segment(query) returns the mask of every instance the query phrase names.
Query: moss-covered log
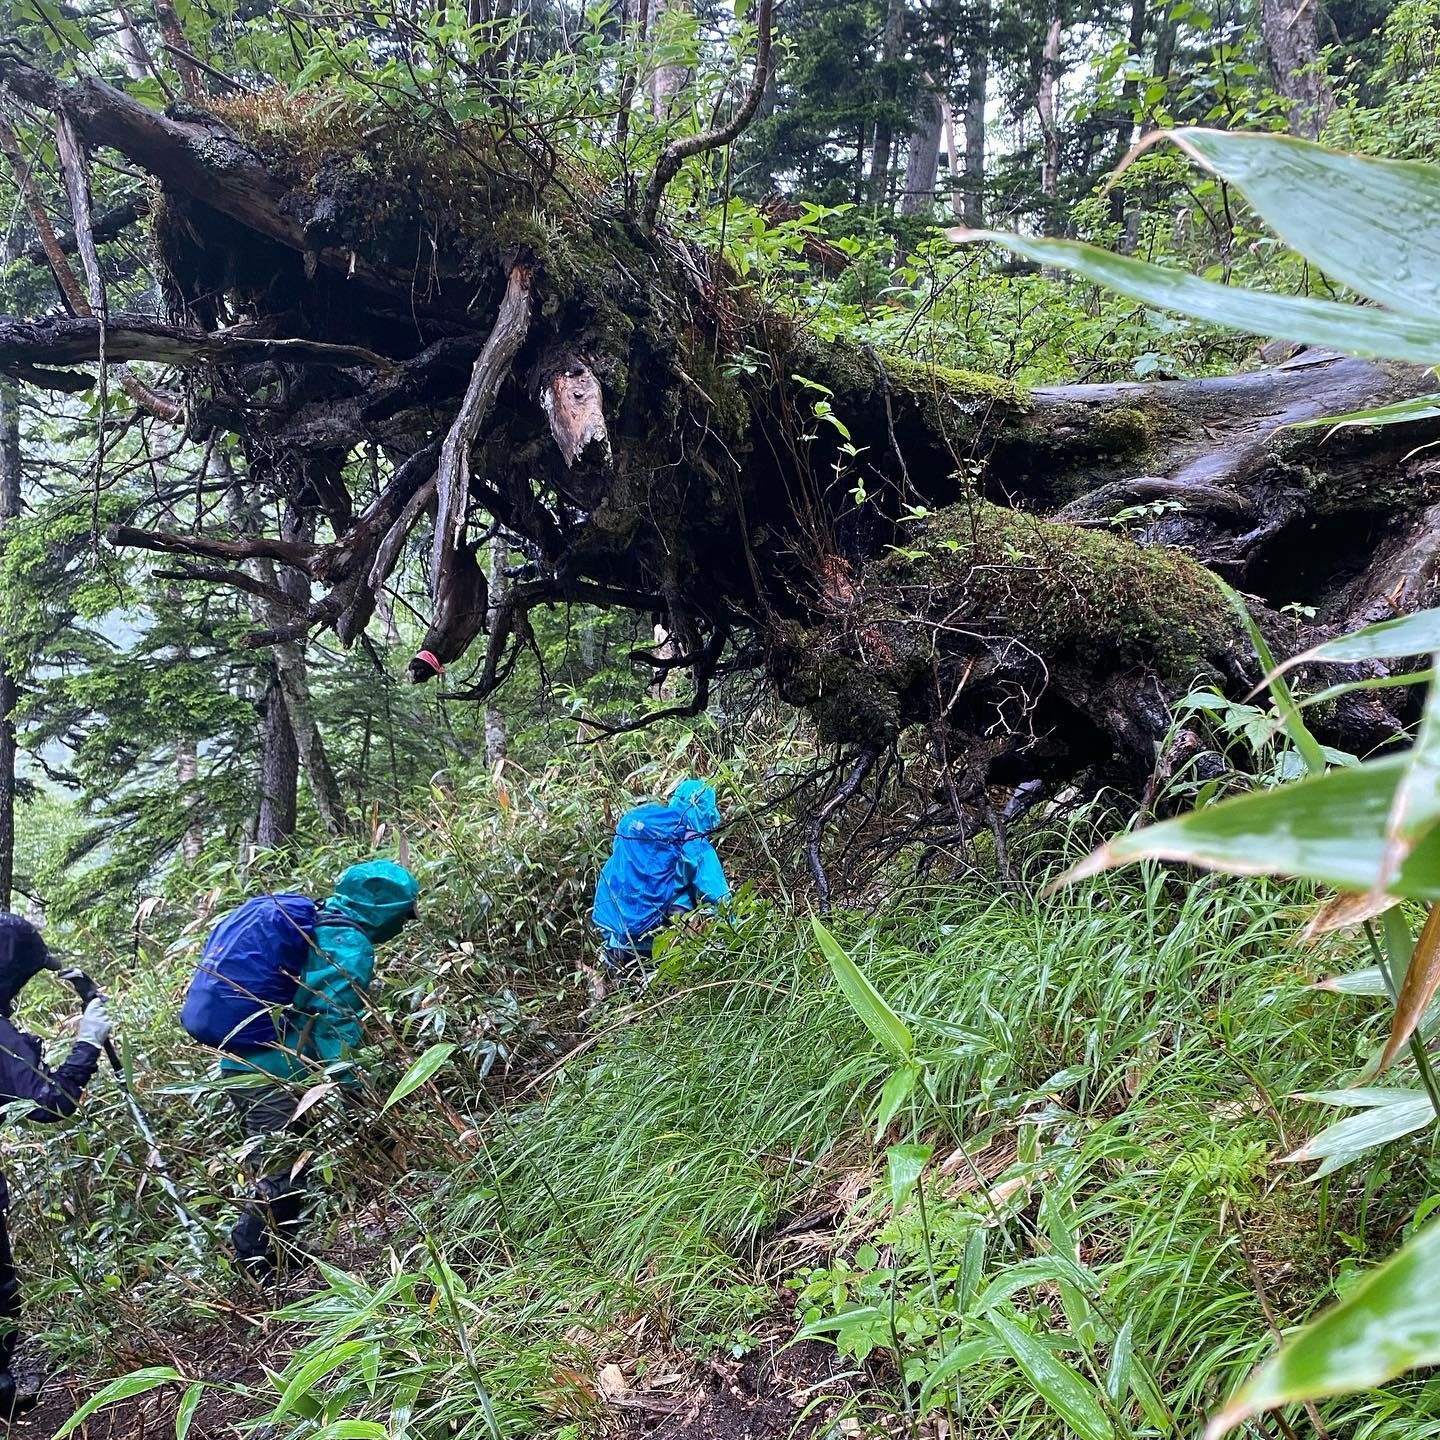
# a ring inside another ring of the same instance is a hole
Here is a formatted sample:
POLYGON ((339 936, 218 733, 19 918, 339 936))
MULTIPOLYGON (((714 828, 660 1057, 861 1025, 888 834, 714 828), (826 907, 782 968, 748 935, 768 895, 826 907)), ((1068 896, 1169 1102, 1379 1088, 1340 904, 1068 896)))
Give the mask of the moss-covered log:
MULTIPOLYGON (((1285 428, 1419 390, 1425 377, 1337 356, 1304 355, 1280 368, 1208 380, 1024 390, 1004 380, 919 365, 816 336, 765 309, 709 256, 647 226, 521 126, 365 122, 343 110, 268 96, 231 101, 218 114, 158 116, 95 79, 64 89, 33 68, 0 57, 2 78, 30 102, 66 113, 86 145, 116 149, 157 178, 152 241, 174 323, 142 325, 111 316, 112 355, 155 355, 195 370, 187 419, 195 439, 229 428, 246 444, 250 474, 329 527, 313 551, 290 556, 326 593, 267 640, 322 624, 353 640, 404 536, 440 489, 453 544, 426 648, 449 663, 481 632, 463 520, 468 506, 495 517, 530 562, 496 614, 478 696, 505 677, 532 606, 563 601, 665 609, 680 661, 699 666, 701 695, 730 638, 833 738, 871 752, 923 724, 963 789, 1039 778, 1141 786, 1176 695, 1198 678, 1238 686, 1255 674, 1213 570, 1274 608, 1301 601, 1326 624, 1430 599, 1436 495, 1430 460, 1415 448, 1440 431, 1433 422, 1376 431, 1285 428), (528 277, 525 322, 489 388, 473 445, 455 421, 514 274, 528 277), (394 469, 380 494, 353 494, 345 464, 358 447, 378 447, 394 469), (468 468, 468 491, 457 504, 445 487, 468 468)), ((40 328, 0 323, 0 371, 71 389, 97 327, 40 328)), ((243 561, 274 541, 218 532, 165 538, 162 548, 243 561)), ((1336 720, 1367 746, 1394 727, 1376 701, 1336 720)))

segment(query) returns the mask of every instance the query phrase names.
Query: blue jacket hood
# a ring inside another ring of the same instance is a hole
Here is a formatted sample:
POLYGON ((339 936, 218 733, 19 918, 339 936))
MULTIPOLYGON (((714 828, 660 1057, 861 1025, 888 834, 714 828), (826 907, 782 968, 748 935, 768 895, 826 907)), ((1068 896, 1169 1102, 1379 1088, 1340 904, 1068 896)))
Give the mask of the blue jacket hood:
POLYGON ((719 827, 721 818, 714 790, 708 785, 696 779, 686 779, 676 787, 669 801, 669 808, 681 815, 689 829, 701 834, 708 834, 719 827))

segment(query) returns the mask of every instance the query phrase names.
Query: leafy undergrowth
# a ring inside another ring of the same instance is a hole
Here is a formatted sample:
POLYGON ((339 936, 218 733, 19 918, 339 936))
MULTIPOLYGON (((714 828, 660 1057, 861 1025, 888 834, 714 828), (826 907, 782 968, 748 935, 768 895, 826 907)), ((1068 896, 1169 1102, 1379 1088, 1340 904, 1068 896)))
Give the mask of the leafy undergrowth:
MULTIPOLYGON (((1039 901, 950 888, 896 897, 881 914, 838 917, 835 933, 912 1030, 927 1083, 903 1087, 816 952, 807 921, 751 894, 734 921, 672 944, 654 989, 582 1015, 583 910, 599 826, 573 786, 498 798, 444 797, 411 828, 415 862, 426 882, 426 932, 387 953, 370 1067, 377 1099, 360 1119, 318 1094, 316 1263, 275 1291, 259 1292, 228 1270, 221 1239, 237 1184, 237 1143, 202 1058, 174 1029, 175 999, 199 932, 104 975, 116 987, 139 1094, 207 1239, 197 1259, 172 1214, 112 1083, 98 1079, 87 1118, 63 1137, 27 1130, 13 1148, 12 1178, 32 1320, 67 1382, 52 1382, 39 1435, 108 1378, 150 1367, 155 1387, 112 1413, 117 1433, 171 1434, 189 1382, 203 1382, 191 1436, 230 1435, 244 1419, 266 1417, 282 1437, 445 1437, 838 1433, 937 1428, 1011 1440, 1191 1433, 1289 1326, 1394 1249, 1440 1179, 1426 1144, 1404 1144, 1316 1183, 1278 1160, 1324 1123, 1296 1094, 1356 1079, 1385 1029, 1375 1001, 1307 990, 1306 980, 1358 963, 1339 941, 1323 956, 1293 949, 1298 893, 1264 883, 1131 872, 1039 901), (381 1114, 381 1097, 435 1043, 456 1046, 433 1077, 381 1114)), ((1365 1437, 1440 1434, 1440 1394, 1411 1379, 1327 1409, 1331 1433, 1365 1437)), ((294 879, 314 885, 347 856, 330 851, 294 879)), ((226 904, 241 877, 221 877, 201 912, 226 904)), ((197 909, 172 900, 176 928, 197 909)), ((760 852, 737 832, 734 857, 760 852)))

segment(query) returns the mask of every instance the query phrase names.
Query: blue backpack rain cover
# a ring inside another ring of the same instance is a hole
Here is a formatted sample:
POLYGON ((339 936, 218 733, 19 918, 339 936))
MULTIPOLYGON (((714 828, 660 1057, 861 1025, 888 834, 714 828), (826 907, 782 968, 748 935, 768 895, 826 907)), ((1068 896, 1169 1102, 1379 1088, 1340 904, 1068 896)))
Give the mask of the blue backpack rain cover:
POLYGON ((192 1038, 212 1048, 243 1053, 278 1041, 275 1017, 292 1004, 312 945, 318 910, 312 899, 294 893, 255 896, 220 919, 211 931, 185 999, 180 1018, 182 1026, 192 1038))

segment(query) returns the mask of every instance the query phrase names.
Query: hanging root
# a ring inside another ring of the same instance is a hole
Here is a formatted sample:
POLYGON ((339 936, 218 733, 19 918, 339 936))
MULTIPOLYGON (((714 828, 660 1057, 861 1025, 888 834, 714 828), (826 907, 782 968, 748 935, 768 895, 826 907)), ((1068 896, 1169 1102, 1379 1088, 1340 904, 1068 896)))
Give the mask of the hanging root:
POLYGON ((830 909, 830 883, 821 857, 821 846, 825 828, 832 816, 849 801, 866 779, 881 753, 879 746, 870 746, 861 750, 849 774, 832 797, 816 811, 810 823, 807 851, 819 898, 821 914, 828 913, 830 909))

